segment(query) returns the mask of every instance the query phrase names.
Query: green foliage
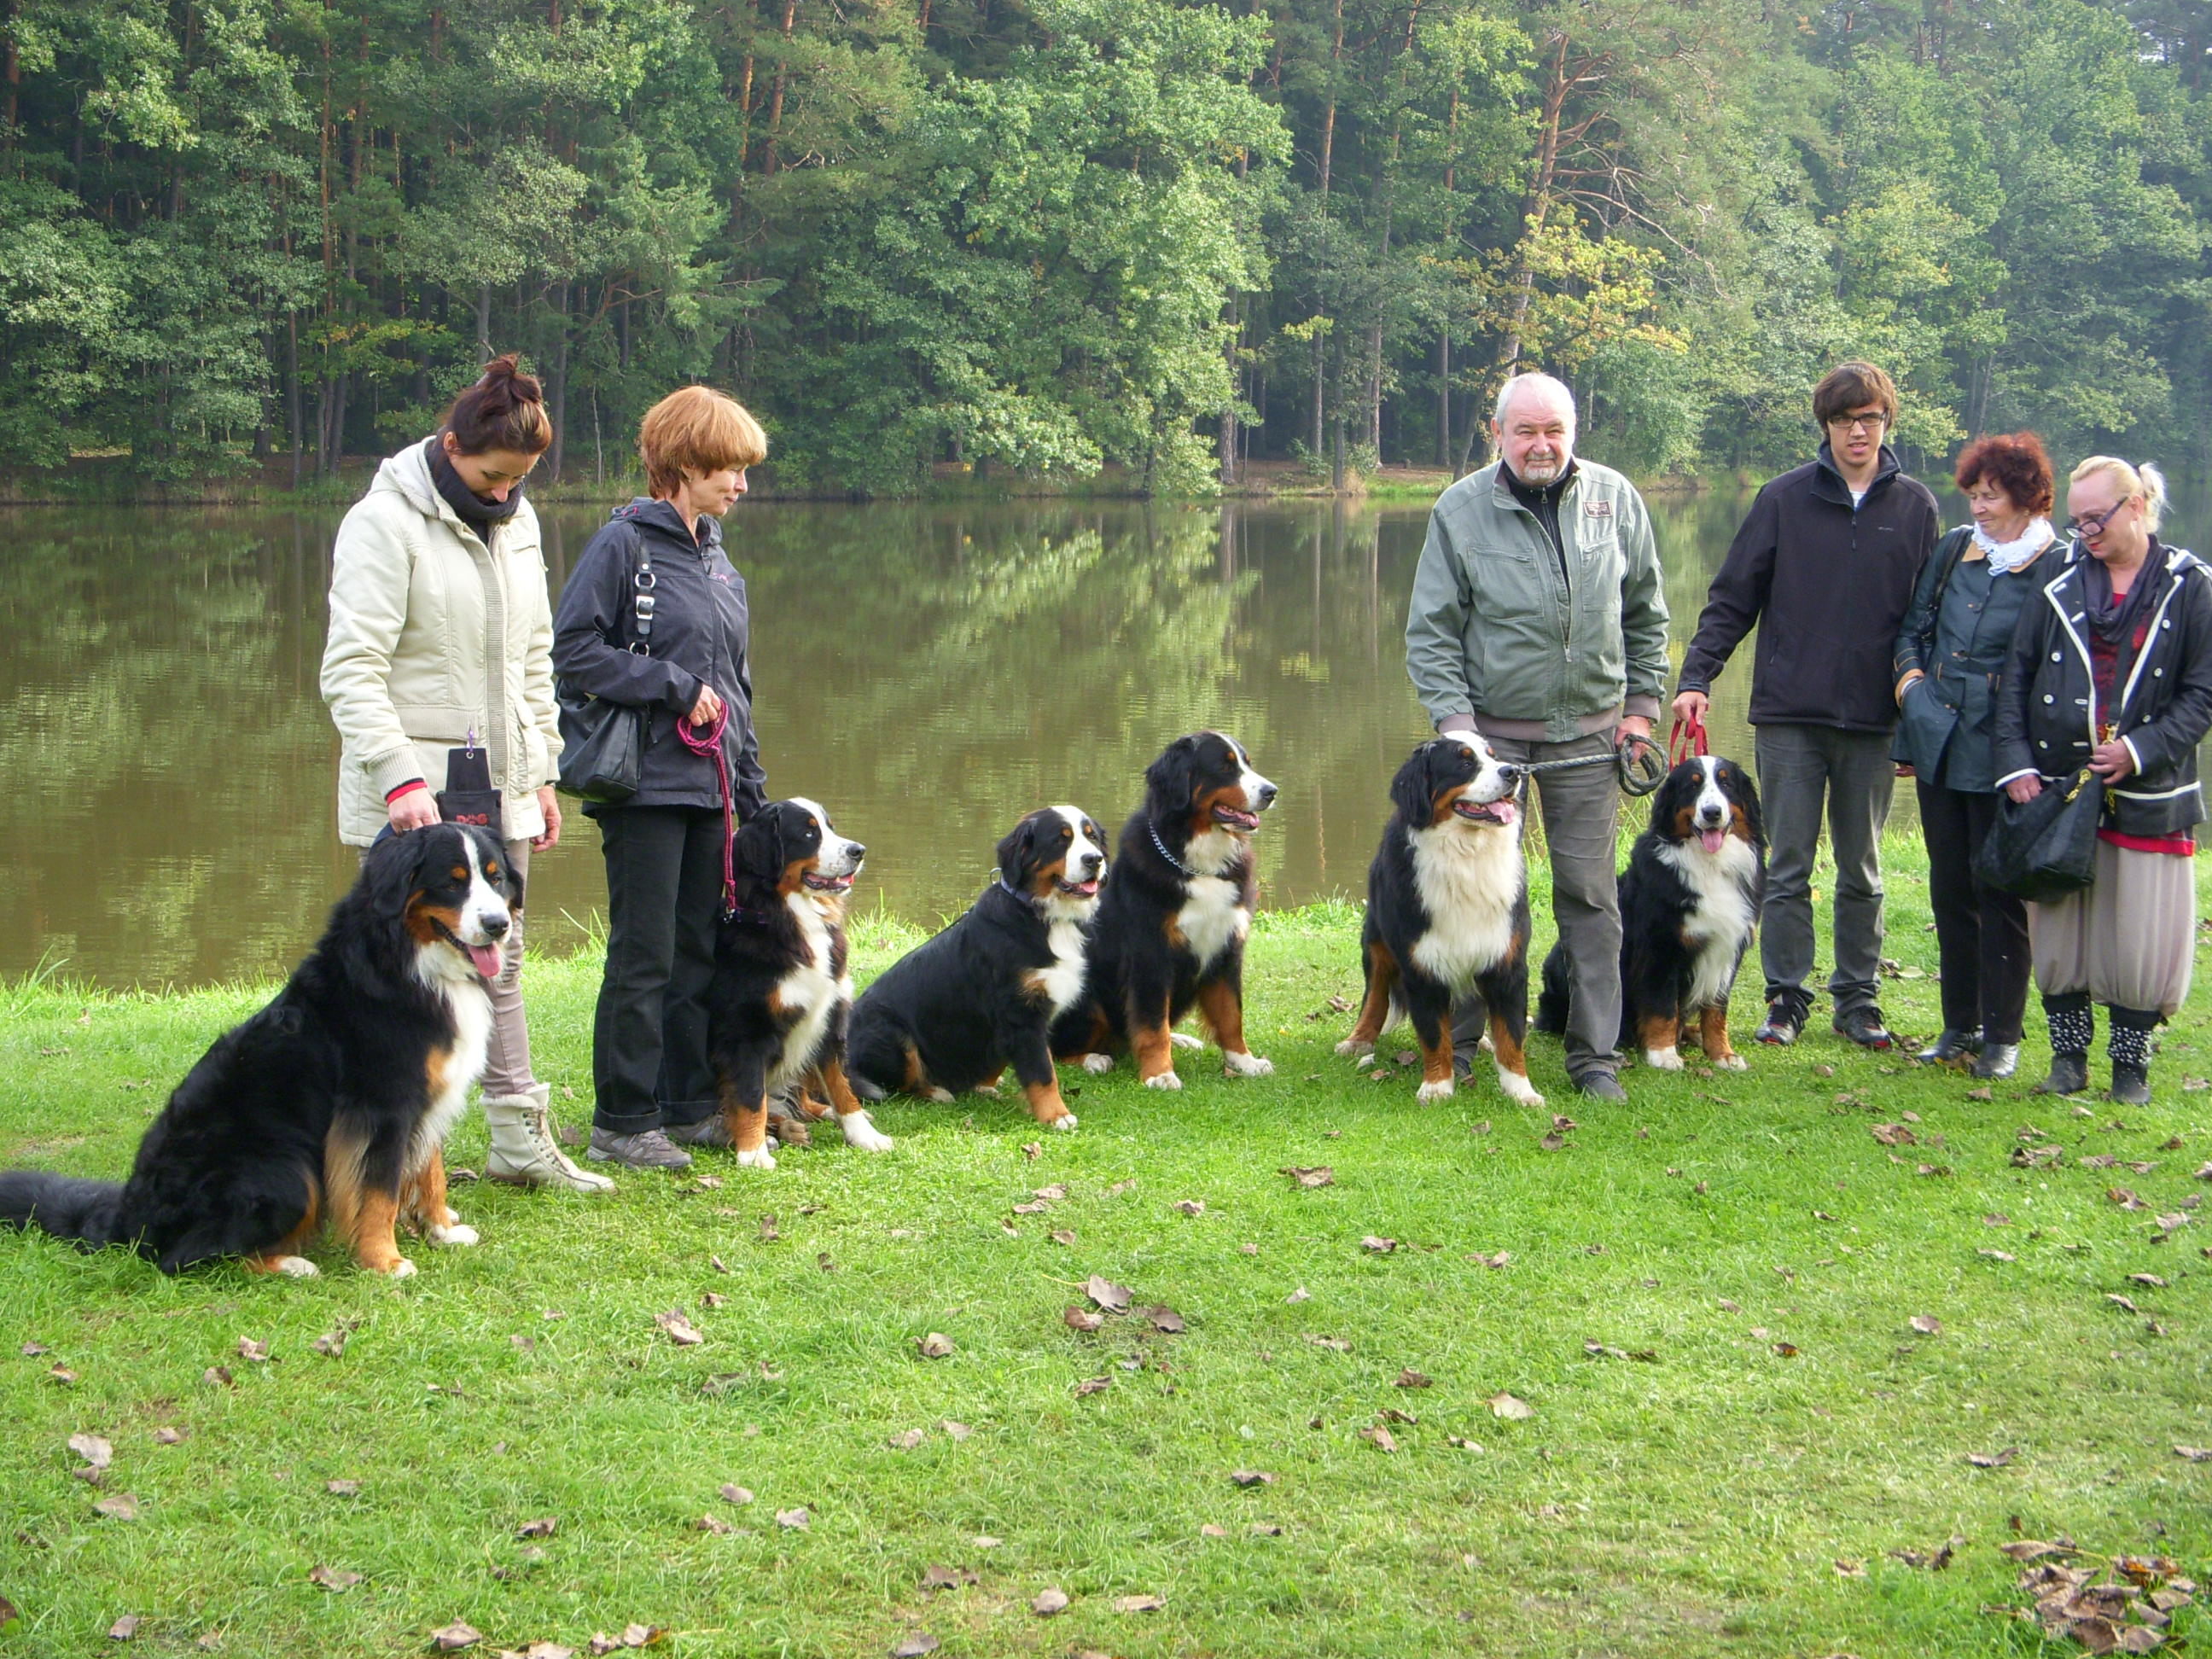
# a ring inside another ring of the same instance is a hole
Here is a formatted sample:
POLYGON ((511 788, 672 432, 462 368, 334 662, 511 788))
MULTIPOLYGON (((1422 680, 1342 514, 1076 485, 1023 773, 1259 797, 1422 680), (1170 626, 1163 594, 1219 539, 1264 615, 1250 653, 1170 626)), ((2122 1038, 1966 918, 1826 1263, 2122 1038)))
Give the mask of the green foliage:
POLYGON ((781 483, 902 494, 950 462, 990 479, 1117 475, 1155 494, 1203 488, 1221 456, 1373 453, 1390 462, 1468 462, 1499 376, 1535 365, 1566 376, 1586 403, 1585 445, 1638 468, 1773 467, 1803 459, 1809 386, 1844 354, 1883 362, 1905 392, 1897 439, 1929 465, 1971 431, 2033 423, 2065 448, 2136 443, 2187 463, 2212 437, 2179 416, 2212 395, 2212 112, 2203 8, 2170 0, 1963 0, 1914 11, 1850 0, 1801 15, 1743 0, 1427 0, 1410 11, 1375 0, 485 0, 425 11, 385 0, 12 0, 0 40, 0 463, 53 468, 75 453, 127 452, 137 475, 174 482, 291 452, 301 476, 421 433, 487 349, 520 349, 548 385, 568 476, 626 452, 637 415, 672 385, 703 378, 730 387, 767 417, 781 483))

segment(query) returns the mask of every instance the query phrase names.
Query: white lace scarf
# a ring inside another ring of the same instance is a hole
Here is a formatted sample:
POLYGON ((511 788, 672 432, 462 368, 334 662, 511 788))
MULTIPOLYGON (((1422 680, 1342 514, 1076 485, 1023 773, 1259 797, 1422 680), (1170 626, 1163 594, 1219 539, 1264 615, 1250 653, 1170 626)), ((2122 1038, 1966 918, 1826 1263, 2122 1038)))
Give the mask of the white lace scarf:
POLYGON ((2050 520, 2040 516, 2033 519, 2021 536, 2010 541, 2000 543, 1991 538, 1978 524, 1972 530, 1973 544, 1985 555, 1994 575, 2004 575, 2024 567, 2056 538, 2050 520))

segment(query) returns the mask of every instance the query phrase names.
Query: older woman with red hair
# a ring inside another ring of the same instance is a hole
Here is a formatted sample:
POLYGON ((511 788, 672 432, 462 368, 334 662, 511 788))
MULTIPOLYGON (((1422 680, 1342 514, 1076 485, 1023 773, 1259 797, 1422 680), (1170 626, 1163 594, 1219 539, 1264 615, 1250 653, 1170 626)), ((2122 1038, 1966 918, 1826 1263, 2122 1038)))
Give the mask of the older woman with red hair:
POLYGON ((1924 567, 1896 641, 1894 663, 1900 719, 1895 756, 1913 768, 1939 945, 1943 1031, 1916 1056, 1923 1062, 1965 1065, 1983 1079, 2010 1078, 2016 1067, 2033 959, 2024 902, 1975 880, 1972 865, 2000 808, 1993 737, 1998 687, 2019 617, 2057 538, 2048 517, 2055 495, 2053 467, 2035 433, 1978 438, 1959 457, 1954 480, 1966 496, 1974 522, 1947 534, 1924 567))

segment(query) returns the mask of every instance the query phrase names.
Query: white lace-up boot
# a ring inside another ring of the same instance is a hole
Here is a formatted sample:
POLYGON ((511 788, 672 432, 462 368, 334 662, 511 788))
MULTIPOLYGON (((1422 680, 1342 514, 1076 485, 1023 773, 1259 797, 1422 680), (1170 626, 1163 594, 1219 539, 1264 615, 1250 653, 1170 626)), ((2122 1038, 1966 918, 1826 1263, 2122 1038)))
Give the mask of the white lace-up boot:
POLYGON ((579 1168, 562 1150, 549 1121, 550 1085, 539 1083, 522 1095, 484 1097, 483 1103, 490 1139, 485 1173, 489 1178, 519 1185, 556 1188, 581 1194, 611 1191, 615 1183, 606 1176, 579 1168))

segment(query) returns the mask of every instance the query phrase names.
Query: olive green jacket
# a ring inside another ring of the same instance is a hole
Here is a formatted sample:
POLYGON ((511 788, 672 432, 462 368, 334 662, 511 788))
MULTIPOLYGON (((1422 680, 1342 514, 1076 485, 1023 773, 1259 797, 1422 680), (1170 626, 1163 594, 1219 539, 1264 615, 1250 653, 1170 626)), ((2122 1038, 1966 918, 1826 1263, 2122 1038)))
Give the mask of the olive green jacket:
POLYGON ((1558 507, 1563 549, 1556 550, 1537 518, 1512 496, 1497 462, 1445 489, 1433 509, 1413 585, 1406 632, 1408 672, 1431 720, 1441 728, 1473 723, 1489 734, 1563 743, 1609 727, 1623 712, 1656 719, 1668 673, 1668 617, 1649 511, 1634 487, 1620 473, 1580 459, 1558 507))

